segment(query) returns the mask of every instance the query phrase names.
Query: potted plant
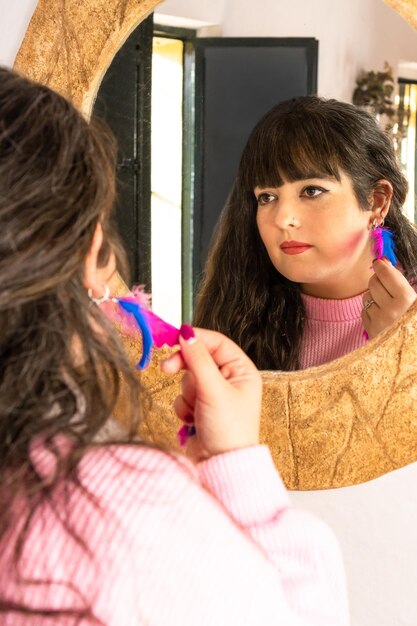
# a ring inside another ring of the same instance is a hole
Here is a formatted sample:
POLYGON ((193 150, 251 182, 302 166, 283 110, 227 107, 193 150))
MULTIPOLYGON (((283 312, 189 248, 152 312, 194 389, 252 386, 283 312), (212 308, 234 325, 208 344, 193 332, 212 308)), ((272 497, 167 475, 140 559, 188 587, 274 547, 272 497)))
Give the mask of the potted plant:
POLYGON ((395 86, 392 68, 387 62, 385 62, 383 71, 374 72, 376 71, 363 72, 356 81, 356 86, 353 95, 353 104, 365 108, 376 115, 378 119, 383 115, 387 116, 391 122, 394 119, 396 112, 392 96, 394 92, 395 86))

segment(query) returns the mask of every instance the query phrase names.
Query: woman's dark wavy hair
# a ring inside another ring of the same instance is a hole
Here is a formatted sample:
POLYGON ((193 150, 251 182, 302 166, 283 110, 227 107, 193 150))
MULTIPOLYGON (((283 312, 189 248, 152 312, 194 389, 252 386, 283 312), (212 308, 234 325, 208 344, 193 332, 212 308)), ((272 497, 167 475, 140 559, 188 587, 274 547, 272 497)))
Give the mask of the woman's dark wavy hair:
POLYGON ((351 104, 312 96, 306 96, 280 103, 262 118, 252 132, 244 149, 235 182, 214 234, 203 278, 196 301, 194 324, 221 331, 236 341, 261 369, 295 370, 299 368, 299 354, 305 315, 299 284, 289 281, 276 270, 270 260, 259 234, 256 222, 257 204, 253 188, 281 185, 284 179, 290 182, 320 175, 332 176, 339 180, 342 171, 351 177, 355 194, 363 210, 370 210, 369 198, 377 181, 383 179, 390 181, 394 190, 390 209, 384 224, 393 230, 399 260, 407 277, 415 276, 417 268, 417 231, 401 211, 409 186, 398 165, 390 139, 379 127, 371 115, 351 104))
MULTIPOLYGON (((0 539, 4 538, 13 521, 12 512, 15 495, 22 496, 29 505, 29 513, 16 546, 16 565, 19 559, 26 532, 39 505, 49 499, 54 487, 62 477, 80 486, 77 476, 78 461, 111 415, 120 396, 122 375, 130 395, 131 433, 135 432, 143 411, 139 384, 117 335, 96 306, 92 306, 83 283, 84 264, 98 222, 103 226, 104 239, 98 259, 100 265, 105 265, 112 250, 116 255, 118 269, 125 269, 125 259, 111 218, 115 195, 115 141, 108 131, 86 121, 67 100, 45 86, 34 83, 9 70, 0 68, 0 482, 0 539), (30 448, 38 436, 56 458, 56 473, 46 481, 30 458, 30 448), (63 457, 55 443, 57 433, 69 436, 74 443, 72 454, 63 457), (81 347, 82 354, 78 366, 74 361, 74 342, 81 347)), ((12 611, 28 612, 27 607, 15 606, 0 597, 0 614, 12 611)), ((88 617, 88 606, 82 617, 88 617)))

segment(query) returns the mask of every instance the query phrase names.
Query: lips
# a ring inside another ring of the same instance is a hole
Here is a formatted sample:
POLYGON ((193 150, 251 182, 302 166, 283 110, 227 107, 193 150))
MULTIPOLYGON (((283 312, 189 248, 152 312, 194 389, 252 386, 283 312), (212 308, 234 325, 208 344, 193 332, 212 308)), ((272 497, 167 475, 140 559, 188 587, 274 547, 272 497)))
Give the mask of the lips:
POLYGON ((284 241, 280 246, 281 250, 286 254, 291 255, 300 254, 308 250, 312 247, 311 245, 303 242, 293 241, 284 241))

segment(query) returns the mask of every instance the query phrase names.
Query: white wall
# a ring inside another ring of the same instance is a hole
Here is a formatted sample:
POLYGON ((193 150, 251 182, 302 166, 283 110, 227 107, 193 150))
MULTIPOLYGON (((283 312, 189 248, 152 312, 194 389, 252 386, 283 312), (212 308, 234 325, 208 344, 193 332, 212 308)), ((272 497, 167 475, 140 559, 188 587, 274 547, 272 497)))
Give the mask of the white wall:
MULTIPOLYGON (((188 18, 199 22, 203 22, 209 24, 222 24, 225 11, 225 5, 228 5, 228 0, 166 0, 157 6, 155 13, 165 14, 182 18, 188 18)), ((247 0, 242 0, 242 5, 245 6, 247 0)))
POLYGON ((319 41, 318 90, 320 95, 350 101, 357 75, 361 70, 382 69, 386 59, 396 70, 399 60, 417 61, 417 33, 394 11, 381 0, 283 0, 198 0, 166 0, 158 6, 156 13, 199 20, 212 24, 220 24, 224 36, 316 37, 319 41))
MULTIPOLYGON (((225 36, 316 37, 319 41, 318 92, 322 95, 350 101, 356 77, 361 70, 382 69, 385 59, 397 70, 400 61, 417 62, 417 33, 394 11, 381 0, 270 0, 187 0, 166 0, 158 6, 156 13, 185 20, 190 19, 210 25, 218 25, 225 36)), ((0 64, 12 65, 38 0, 0 0, 0 64)))
POLYGON ((417 462, 404 468, 363 484, 340 489, 305 492, 294 492, 290 494, 293 504, 311 511, 324 520, 333 528, 340 542, 344 559, 348 584, 352 626, 415 626, 417 622, 417 500, 415 496, 417 481, 417 462))
POLYGON ((37 4, 37 0, 0 0, 0 65, 12 66, 16 55, 23 39, 26 30, 37 4))

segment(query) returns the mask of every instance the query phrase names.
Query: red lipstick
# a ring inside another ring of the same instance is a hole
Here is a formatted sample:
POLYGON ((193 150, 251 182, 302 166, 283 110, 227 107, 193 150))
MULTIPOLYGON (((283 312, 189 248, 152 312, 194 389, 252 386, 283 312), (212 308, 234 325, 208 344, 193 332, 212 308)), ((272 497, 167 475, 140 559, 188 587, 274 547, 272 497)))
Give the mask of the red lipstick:
POLYGON ((281 249, 285 254, 292 255, 300 254, 306 251, 312 247, 311 245, 303 242, 293 241, 285 241, 280 244, 281 249))

